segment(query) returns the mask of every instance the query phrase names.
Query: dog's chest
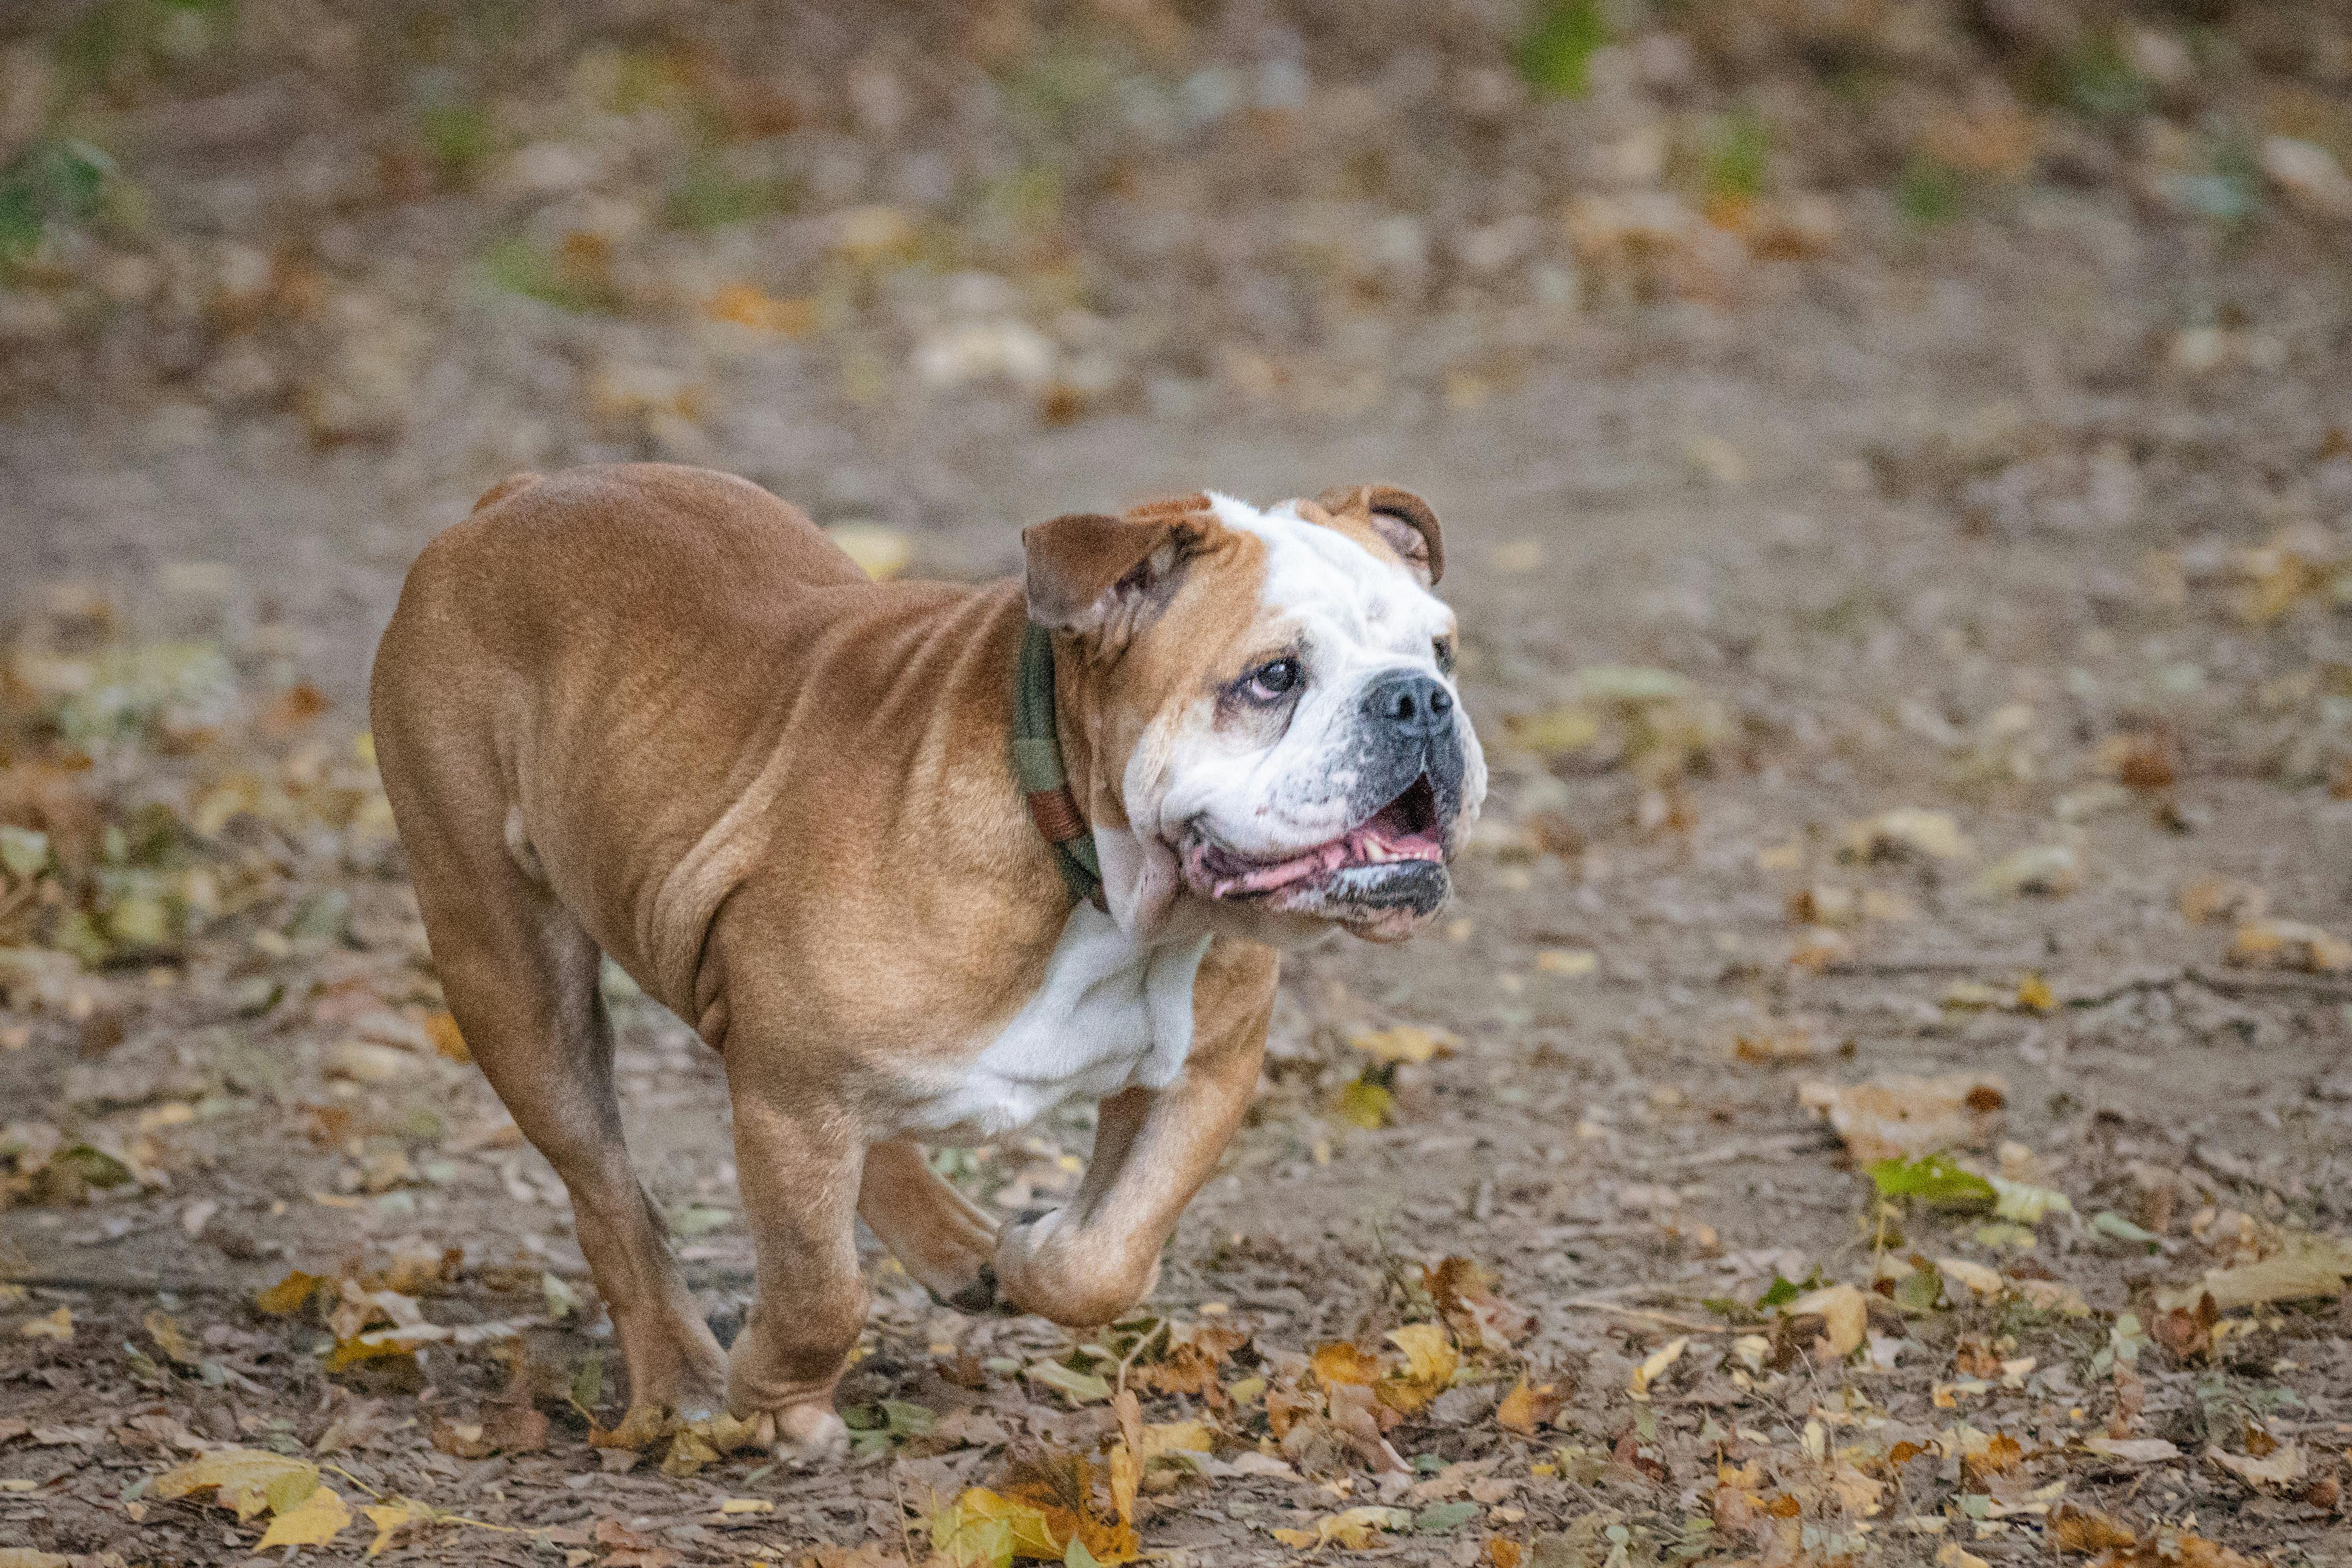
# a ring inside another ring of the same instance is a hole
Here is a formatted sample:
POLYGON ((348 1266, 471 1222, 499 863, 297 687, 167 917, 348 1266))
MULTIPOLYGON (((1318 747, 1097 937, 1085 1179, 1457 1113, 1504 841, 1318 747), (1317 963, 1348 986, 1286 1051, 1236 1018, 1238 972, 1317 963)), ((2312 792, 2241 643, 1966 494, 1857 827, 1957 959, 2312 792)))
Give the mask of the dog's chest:
POLYGON ((936 1142, 986 1141, 1027 1123, 1054 1105, 1071 1097, 1100 1098, 1131 1087, 1160 1088, 1174 1080, 1183 1065, 1193 1037, 1193 983, 1211 940, 1206 936, 1159 947, 1141 947, 1089 903, 1076 906, 1049 961, 1043 983, 1001 1031, 923 1096, 917 1110, 918 1128, 936 1142))

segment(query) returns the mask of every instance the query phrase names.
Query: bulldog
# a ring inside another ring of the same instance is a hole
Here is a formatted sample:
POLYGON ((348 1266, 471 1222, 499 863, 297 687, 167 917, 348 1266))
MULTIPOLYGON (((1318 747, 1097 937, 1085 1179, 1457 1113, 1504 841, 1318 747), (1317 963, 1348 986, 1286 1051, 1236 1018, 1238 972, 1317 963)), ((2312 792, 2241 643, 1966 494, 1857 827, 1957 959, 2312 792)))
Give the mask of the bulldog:
POLYGON ((1211 493, 1026 528, 1024 581, 874 584, 801 512, 744 479, 682 467, 633 464, 508 479, 419 554, 377 655, 371 689, 375 747, 447 1003, 497 1094, 569 1188, 580 1243, 625 1355, 633 1412, 738 1415, 793 1460, 838 1453, 847 1439, 832 1395, 866 1316, 854 1222, 861 1216, 918 1282, 968 1310, 1000 1301, 1076 1327, 1107 1322, 1149 1292, 1179 1213, 1211 1173, 1255 1090, 1282 948, 1331 929, 1396 942, 1433 918, 1486 785, 1483 754, 1454 689, 1455 616, 1432 594, 1444 560, 1437 518, 1420 498, 1375 485, 1265 507, 1211 493), (754 1306, 725 1352, 698 1310, 625 1148, 599 966, 605 954, 722 1055, 757 1279, 754 1306), (923 1145, 995 1139, 1071 1095, 1100 1100, 1093 1158, 1072 1200, 1038 1219, 1002 1226, 930 1170, 923 1145))

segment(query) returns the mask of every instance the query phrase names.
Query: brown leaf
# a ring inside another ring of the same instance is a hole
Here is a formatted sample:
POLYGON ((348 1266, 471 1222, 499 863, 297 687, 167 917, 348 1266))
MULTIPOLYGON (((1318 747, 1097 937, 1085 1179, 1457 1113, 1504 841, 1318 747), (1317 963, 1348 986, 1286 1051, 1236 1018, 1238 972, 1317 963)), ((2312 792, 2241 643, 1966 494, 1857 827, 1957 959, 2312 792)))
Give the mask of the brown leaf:
POLYGON ((1565 1404, 1567 1395, 1562 1384, 1557 1382, 1533 1383, 1524 1375, 1496 1406, 1494 1418, 1505 1428, 1532 1437, 1538 1427, 1549 1424, 1565 1404))
POLYGON ((2050 1537, 2061 1552, 2085 1553, 2136 1546, 2138 1537, 2133 1529, 2103 1513, 2071 1504, 2061 1504, 2050 1517, 2050 1537))
POLYGON ((1383 1372, 1381 1363, 1350 1342, 1339 1341, 1318 1346, 1311 1353, 1310 1363, 1317 1378, 1328 1388, 1343 1384, 1353 1384, 1370 1387, 1379 1381, 1383 1372))
POLYGON ((1931 1079, 1895 1074, 1861 1085, 1841 1085, 1816 1079, 1800 1085, 1800 1103, 1825 1113, 1858 1164, 1924 1155, 1955 1147, 1985 1143, 1998 1131, 2006 1102, 2006 1083, 1992 1075, 1955 1074, 1931 1079))
POLYGON ((615 1519, 598 1519, 590 1534, 594 1544, 604 1549, 606 1553, 601 1560, 600 1568, 667 1568, 684 1560, 679 1552, 658 1544, 652 1536, 629 1528, 615 1519))

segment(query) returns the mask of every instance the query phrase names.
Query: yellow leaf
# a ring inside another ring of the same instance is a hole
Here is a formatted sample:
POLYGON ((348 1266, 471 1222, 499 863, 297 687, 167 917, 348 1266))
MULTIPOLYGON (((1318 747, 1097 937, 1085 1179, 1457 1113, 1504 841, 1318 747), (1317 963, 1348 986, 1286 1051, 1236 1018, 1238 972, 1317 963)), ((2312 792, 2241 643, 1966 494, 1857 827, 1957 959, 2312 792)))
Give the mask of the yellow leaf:
POLYGON ((1539 1426, 1551 1420, 1564 1402, 1556 1383, 1534 1384, 1524 1376, 1498 1404, 1495 1413, 1497 1423, 1507 1429, 1532 1436, 1539 1426))
POLYGON ((1997 1296, 2004 1290, 2003 1278, 1998 1271, 1984 1265, 1965 1259, 1945 1258, 1936 1260, 1936 1266, 1946 1275, 1958 1281, 1974 1293, 1982 1296, 1997 1296))
POLYGON ((841 523, 824 529, 826 535, 874 581, 884 581, 901 574, 912 560, 912 544, 906 535, 876 523, 841 523))
POLYGON ((1348 1035, 1348 1044, 1382 1064, 1400 1063, 1425 1063, 1436 1058, 1453 1055, 1456 1047, 1454 1039, 1444 1033, 1402 1024, 1385 1030, 1357 1030, 1348 1035))
POLYGON ((724 1515, 743 1515, 764 1514, 773 1511, 774 1504, 767 1500, 745 1498, 726 1498, 720 1502, 719 1511, 724 1515))
POLYGON ((1534 715, 1507 717, 1504 722, 1508 736, 1519 748, 1546 756, 1554 756, 1581 751, 1594 744, 1600 736, 1600 719, 1589 709, 1572 706, 1553 709, 1534 715))
POLYGON ((294 1269, 275 1285, 260 1291, 255 1296, 255 1304, 260 1310, 272 1315, 289 1315, 302 1310, 319 1289, 332 1284, 326 1278, 294 1269))
POLYGON ((1012 1555, 1057 1562, 1065 1555, 1066 1542, 1057 1542, 1045 1513, 1034 1505, 1009 1498, 984 1488, 967 1489, 953 1507, 965 1523, 999 1524, 1008 1531, 1012 1555))
POLYGON ((1391 1407, 1408 1415, 1423 1407, 1448 1386, 1459 1363, 1459 1354, 1444 1329, 1436 1324, 1411 1324, 1390 1332, 1386 1337, 1406 1355, 1406 1368, 1380 1384, 1380 1397, 1391 1407))
POLYGON ((350 1511, 341 1496, 324 1485, 316 1487, 304 1500, 291 1510, 278 1514, 257 1544, 256 1552, 267 1551, 274 1547, 321 1545, 330 1542, 352 1522, 350 1511))
POLYGON ((426 1034, 437 1054, 450 1060, 461 1063, 470 1062, 472 1058, 460 1028, 451 1013, 446 1010, 436 1010, 426 1018, 425 1026, 426 1034))
POLYGON ((196 1366, 202 1359, 176 1321, 160 1311, 150 1311, 144 1317, 143 1325, 157 1345, 172 1362, 187 1366, 196 1366))
POLYGON ((367 1552, 366 1556, 373 1558, 387 1549, 402 1531, 425 1526, 434 1522, 440 1517, 430 1505, 415 1500, 396 1497, 384 1503, 367 1506, 362 1511, 378 1531, 367 1552))
POLYGON ((69 1342, 74 1336, 74 1326, 70 1308, 61 1305, 52 1312, 31 1320, 19 1326, 18 1334, 26 1338, 43 1338, 59 1342, 69 1342))
POLYGON ((2046 979, 2037 973, 2027 973, 2019 985, 2017 998, 2019 1006, 2037 1012, 2046 1013, 2054 1009, 2057 1005, 2055 994, 2046 979))
POLYGON ((2280 1300, 2331 1297, 2343 1293, 2345 1278, 2352 1275, 2352 1242, 2327 1236, 2294 1237, 2279 1253, 2260 1261, 2211 1269, 2186 1287, 2158 1290, 2155 1304, 2162 1310, 2192 1310, 2203 1295, 2212 1295, 2217 1310, 2223 1311, 2280 1300))
POLYGON ((1867 1301, 1862 1291, 1854 1286, 1840 1284, 1811 1291, 1785 1304, 1781 1310, 1788 1316, 1821 1315, 1825 1321, 1824 1335, 1833 1354, 1842 1358, 1861 1346, 1866 1334, 1867 1301))
POLYGON ((337 1342, 324 1363, 324 1370, 330 1373, 339 1372, 360 1363, 413 1354, 415 1347, 396 1338, 370 1339, 364 1336, 354 1336, 337 1342))
POLYGON ((1142 1433, 1141 1454, 1145 1463, 1171 1452, 1212 1452, 1214 1445, 1214 1429, 1207 1423, 1197 1418, 1175 1422, 1145 1426, 1142 1433))
POLYGON ((207 1488, 217 1489, 217 1501, 247 1520, 266 1507, 275 1513, 285 1513, 309 1496, 318 1486, 318 1470, 310 1461, 264 1451, 230 1448, 213 1450, 163 1473, 150 1486, 150 1495, 168 1501, 207 1488))
POLYGON ((1646 1401, 1649 1396, 1649 1389, 1655 1380, 1681 1358, 1687 1347, 1687 1336, 1676 1338, 1644 1360, 1633 1374, 1629 1385, 1628 1394, 1638 1401, 1646 1401))
POLYGON ((1365 1505, 1316 1520, 1313 1530, 1276 1529, 1272 1532, 1278 1542, 1300 1550, 1313 1550, 1328 1544, 1338 1544, 1347 1551, 1370 1551, 1381 1531, 1399 1531, 1411 1528, 1412 1514, 1401 1509, 1365 1505))
POLYGON ((1328 1343, 1314 1349, 1309 1362, 1317 1377, 1327 1387, 1339 1384, 1374 1385, 1382 1372, 1378 1361, 1349 1342, 1342 1341, 1328 1343))
POLYGON ((1395 1102, 1391 1090, 1381 1085, 1359 1079, 1348 1083, 1341 1091, 1337 1110, 1341 1120, 1370 1131, 1387 1126, 1394 1119, 1395 1102))

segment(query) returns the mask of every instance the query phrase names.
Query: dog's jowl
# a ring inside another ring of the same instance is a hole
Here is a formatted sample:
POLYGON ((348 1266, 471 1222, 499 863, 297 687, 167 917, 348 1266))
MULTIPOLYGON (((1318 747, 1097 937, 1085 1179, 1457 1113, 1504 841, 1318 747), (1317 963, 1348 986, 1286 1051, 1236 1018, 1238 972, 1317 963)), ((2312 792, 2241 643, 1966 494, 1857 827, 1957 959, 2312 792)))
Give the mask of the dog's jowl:
POLYGON ((635 1405, 770 1422, 780 1452, 814 1458, 844 1445, 832 1394, 866 1311, 853 1232, 858 1215, 929 1289, 972 1310, 995 1300, 1076 1326, 1106 1322, 1151 1289, 1160 1248, 1239 1121, 1257 1078, 1280 946, 1335 927, 1383 942, 1407 937, 1434 915, 1485 790, 1485 762, 1454 684, 1454 616, 1431 592, 1444 564, 1437 519, 1417 496, 1369 485, 1263 509, 1218 494, 1051 520, 1024 531, 1025 582, 874 584, 800 512, 740 479, 651 464, 510 479, 419 556, 377 658, 372 695, 375 743, 448 1003, 496 1090, 571 1190, 579 1239, 623 1344, 635 1405), (625 1148, 598 966, 606 954, 723 1054, 759 1276, 756 1304, 729 1352, 703 1324, 625 1148), (993 1138, 1075 1094, 1102 1100, 1093 1163, 1066 1207, 1003 1228, 929 1170, 922 1144, 993 1138))

